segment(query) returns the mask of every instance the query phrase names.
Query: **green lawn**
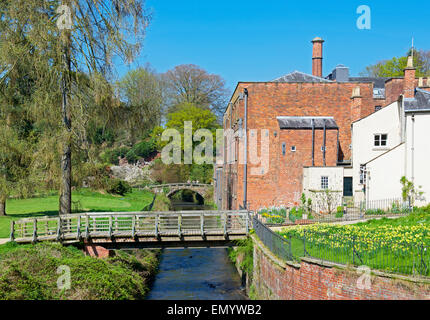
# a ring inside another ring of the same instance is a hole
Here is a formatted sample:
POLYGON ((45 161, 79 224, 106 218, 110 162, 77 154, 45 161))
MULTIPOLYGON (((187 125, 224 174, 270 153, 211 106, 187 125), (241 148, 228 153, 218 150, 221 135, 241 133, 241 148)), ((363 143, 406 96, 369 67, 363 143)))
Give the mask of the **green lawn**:
MULTIPOLYGON (((118 212, 141 211, 152 202, 153 194, 147 191, 134 189, 133 192, 123 196, 104 194, 87 190, 74 191, 72 194, 73 212, 118 212)), ((12 219, 16 220, 22 218, 44 216, 53 216, 58 215, 59 200, 57 195, 44 197, 27 199, 11 199, 7 201, 7 210, 8 216, 4 217, 0 217, 0 238, 8 238, 10 234, 10 223, 12 219)))

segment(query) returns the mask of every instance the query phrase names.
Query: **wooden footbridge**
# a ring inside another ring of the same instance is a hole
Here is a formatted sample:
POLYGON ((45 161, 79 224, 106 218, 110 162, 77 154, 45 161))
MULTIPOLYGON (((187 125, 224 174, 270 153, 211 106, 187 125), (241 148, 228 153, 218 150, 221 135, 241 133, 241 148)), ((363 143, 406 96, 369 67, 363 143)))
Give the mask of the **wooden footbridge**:
POLYGON ((65 215, 56 218, 51 217, 29 218, 11 222, 11 240, 20 243, 32 243, 44 241, 56 241, 64 243, 76 243, 83 242, 88 244, 97 245, 107 249, 148 248, 181 247, 207 247, 231 245, 233 240, 246 238, 249 232, 251 220, 249 211, 188 211, 166 212, 132 212, 110 213, 88 213, 65 215))

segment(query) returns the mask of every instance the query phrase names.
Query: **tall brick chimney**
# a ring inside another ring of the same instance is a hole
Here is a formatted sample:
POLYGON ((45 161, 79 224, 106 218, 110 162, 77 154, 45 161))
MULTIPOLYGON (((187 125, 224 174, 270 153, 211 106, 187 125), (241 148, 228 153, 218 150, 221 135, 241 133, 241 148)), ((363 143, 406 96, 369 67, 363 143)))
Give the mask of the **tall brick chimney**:
POLYGON ((317 37, 312 40, 313 45, 312 66, 312 74, 315 76, 322 77, 322 72, 323 46, 323 42, 325 41, 318 37, 317 37))
POLYGON ((414 68, 413 63, 413 57, 409 55, 408 59, 407 66, 404 71, 404 84, 403 89, 404 97, 407 98, 414 98, 415 88, 415 78, 416 68, 414 68))
POLYGON ((360 90, 360 87, 355 87, 352 92, 351 101, 351 121, 353 122, 359 120, 361 117, 361 112, 362 98, 360 90))

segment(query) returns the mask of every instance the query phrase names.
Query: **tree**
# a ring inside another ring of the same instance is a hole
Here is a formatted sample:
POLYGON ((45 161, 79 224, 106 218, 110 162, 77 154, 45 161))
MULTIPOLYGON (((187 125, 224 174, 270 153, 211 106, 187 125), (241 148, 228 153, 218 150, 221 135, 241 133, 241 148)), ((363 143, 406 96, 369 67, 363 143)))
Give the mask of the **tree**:
MULTIPOLYGON (((179 106, 176 112, 168 114, 166 126, 167 129, 176 129, 181 134, 182 146, 182 152, 184 152, 184 125, 186 121, 192 121, 192 135, 199 129, 208 129, 212 134, 212 142, 215 146, 216 129, 221 128, 217 122, 216 117, 210 110, 200 108, 190 103, 184 103, 179 106)), ((194 162, 191 164, 176 164, 166 165, 160 162, 153 166, 153 175, 156 181, 171 182, 185 182, 188 180, 198 180, 205 183, 209 183, 213 175, 213 165, 205 163, 199 164, 194 162)), ((161 141, 161 135, 163 131, 163 127, 156 127, 153 131, 152 137, 157 143, 159 149, 163 148, 168 142, 161 141)), ((206 142, 197 142, 193 141, 193 148, 197 145, 206 142)))
POLYGON ((160 81, 156 74, 148 67, 129 71, 121 80, 118 84, 121 99, 124 103, 122 117, 124 123, 126 123, 130 133, 132 143, 135 143, 137 137, 141 137, 143 133, 154 128, 155 126, 160 125, 162 113, 163 99, 163 93, 160 81))
POLYGON ((178 110, 182 104, 187 103, 193 104, 202 108, 209 108, 220 120, 225 109, 228 96, 228 91, 225 86, 225 80, 218 75, 212 74, 196 65, 189 64, 187 65, 180 65, 171 70, 167 71, 163 76, 166 90, 167 101, 170 113, 178 110))
POLYGON ((6 201, 8 197, 12 192, 19 196, 27 196, 32 190, 33 184, 31 179, 32 175, 31 164, 32 160, 31 155, 31 147, 25 140, 19 139, 18 135, 13 129, 1 122, 0 123, 0 216, 6 215, 6 201))
MULTIPOLYGON (((409 50, 406 56, 398 57, 394 57, 389 60, 384 60, 377 63, 373 65, 367 66, 365 70, 361 74, 362 76, 379 77, 400 77, 404 76, 404 70, 407 65, 408 56, 412 55, 412 50, 409 50)), ((419 77, 430 76, 430 51, 419 50, 419 51, 414 50, 414 65, 417 69, 416 74, 419 77)))
POLYGON ((312 201, 316 204, 317 211, 324 212, 328 214, 332 214, 335 210, 338 205, 341 204, 342 198, 342 191, 333 190, 327 189, 322 190, 309 190, 313 195, 314 200, 312 201))
POLYGON ((400 181, 402 185, 402 197, 403 201, 410 201, 411 206, 413 207, 416 199, 420 199, 423 196, 424 192, 420 190, 422 186, 418 186, 418 188, 416 188, 413 182, 408 180, 404 175, 403 177, 401 177, 400 181))
MULTIPOLYGON (((78 130, 81 124, 73 125, 72 118, 74 111, 85 110, 87 90, 82 90, 85 86, 85 79, 82 75, 86 73, 91 81, 100 81, 102 87, 109 84, 104 80, 112 75, 114 58, 118 58, 131 62, 140 49, 150 17, 144 9, 144 0, 67 0, 63 1, 33 0, 1 1, 1 47, 5 48, 6 58, 12 55, 16 58, 29 59, 35 76, 36 90, 33 94, 31 105, 37 108, 37 116, 51 131, 50 141, 55 141, 61 145, 60 214, 71 213, 72 149, 74 140, 79 136, 78 130)), ((18 59, 1 65, 1 75, 6 75, 14 69, 18 59)), ((111 100, 105 96, 111 94, 110 90, 98 91, 99 95, 94 100, 104 103, 111 100)), ((94 88, 101 87, 96 84, 87 84, 94 88)))

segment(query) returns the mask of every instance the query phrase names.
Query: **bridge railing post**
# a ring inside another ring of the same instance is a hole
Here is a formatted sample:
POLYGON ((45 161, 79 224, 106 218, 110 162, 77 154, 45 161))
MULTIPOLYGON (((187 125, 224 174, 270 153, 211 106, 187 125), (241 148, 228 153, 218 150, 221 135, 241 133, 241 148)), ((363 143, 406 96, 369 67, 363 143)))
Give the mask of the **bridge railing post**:
POLYGON ((158 239, 159 237, 159 217, 158 213, 155 217, 155 235, 158 239))
POLYGON ((61 238, 61 218, 60 216, 57 220, 57 240, 58 242, 61 238))
POLYGON ((37 240, 37 219, 34 219, 33 222, 33 242, 36 242, 37 240))
POLYGON ((79 214, 77 221, 77 239, 79 240, 81 237, 81 217, 79 214))
POLYGON ((87 214, 86 219, 85 235, 85 236, 88 241, 90 233, 89 222, 89 218, 87 214))
POLYGON ((112 215, 110 215, 109 218, 109 237, 112 237, 113 233, 113 222, 112 215))
POLYGON ((178 218, 177 222, 178 220, 178 235, 181 239, 182 233, 182 216, 183 215, 179 214, 177 220, 178 218))
POLYGON ((132 237, 135 238, 136 234, 136 215, 133 215, 132 218, 132 237))
POLYGON ((204 225, 204 215, 202 212, 200 216, 201 230, 201 236, 203 237, 205 236, 204 225))
POLYGON ((15 239, 15 221, 13 220, 12 219, 11 224, 10 240, 12 243, 15 239))

